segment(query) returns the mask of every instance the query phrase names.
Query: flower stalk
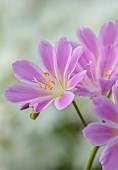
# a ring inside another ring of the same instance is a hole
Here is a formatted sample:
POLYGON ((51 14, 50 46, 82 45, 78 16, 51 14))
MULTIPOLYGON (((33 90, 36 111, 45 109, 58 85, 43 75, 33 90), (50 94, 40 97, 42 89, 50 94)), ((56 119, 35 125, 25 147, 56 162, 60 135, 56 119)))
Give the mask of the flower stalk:
MULTIPOLYGON (((85 166, 84 170, 91 170, 92 165, 98 150, 100 147, 101 146, 94 146, 91 153, 87 163, 85 166)), ((111 91, 107 94, 109 95, 106 97, 110 99, 112 95, 112 90, 110 90, 111 91)), ((106 121, 102 120, 103 123, 106 123, 104 122, 106 121)))
POLYGON ((80 119, 84 127, 88 126, 87 125, 87 124, 80 111, 75 101, 74 102, 74 99, 72 103, 74 107, 77 112, 80 119))
POLYGON ((85 170, 91 170, 92 165, 96 155, 99 148, 99 146, 97 146, 93 147, 93 148, 88 161, 84 169, 85 170))

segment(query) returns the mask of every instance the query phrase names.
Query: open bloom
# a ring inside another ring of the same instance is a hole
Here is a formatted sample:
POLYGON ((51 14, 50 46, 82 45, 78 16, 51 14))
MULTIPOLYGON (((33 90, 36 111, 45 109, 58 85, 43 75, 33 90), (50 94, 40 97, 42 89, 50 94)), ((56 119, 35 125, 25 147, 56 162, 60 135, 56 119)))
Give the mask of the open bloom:
POLYGON ((104 170, 117 170, 118 168, 118 81, 117 83, 113 88, 114 97, 115 101, 115 104, 109 100, 109 99, 104 96, 95 97, 93 100, 93 108, 95 112, 99 118, 105 121, 105 123, 99 122, 99 123, 97 122, 89 124, 83 131, 84 136, 88 138, 88 139, 92 144, 97 146, 101 146, 105 144, 108 144, 108 146, 104 149, 100 158, 100 161, 104 170))
POLYGON ((77 29, 77 34, 79 39, 81 43, 84 48, 84 51, 75 70, 75 74, 83 69, 87 70, 87 73, 83 80, 79 85, 78 83, 78 88, 75 92, 76 95, 85 96, 95 96, 101 94, 106 96, 114 84, 117 78, 118 74, 118 24, 117 24, 113 21, 109 21, 102 26, 98 37, 88 28, 81 27, 77 29))
POLYGON ((74 88, 78 82, 82 81, 84 74, 87 72, 85 71, 80 72, 73 76, 71 76, 73 71, 74 70, 79 58, 83 52, 82 47, 79 47, 75 48, 72 52, 72 47, 70 43, 68 42, 66 38, 62 38, 57 42, 55 47, 53 48, 51 44, 50 43, 46 41, 42 41, 40 44, 39 49, 39 56, 42 63, 44 67, 44 72, 37 66, 34 64, 30 62, 24 60, 13 63, 13 67, 14 73, 17 79, 27 84, 18 84, 11 87, 7 90, 6 89, 5 95, 7 99, 11 102, 21 104, 21 110, 30 107, 36 112, 40 112, 50 105, 54 102, 57 109, 63 109, 69 105, 73 100, 74 98, 74 94, 70 90, 74 88))

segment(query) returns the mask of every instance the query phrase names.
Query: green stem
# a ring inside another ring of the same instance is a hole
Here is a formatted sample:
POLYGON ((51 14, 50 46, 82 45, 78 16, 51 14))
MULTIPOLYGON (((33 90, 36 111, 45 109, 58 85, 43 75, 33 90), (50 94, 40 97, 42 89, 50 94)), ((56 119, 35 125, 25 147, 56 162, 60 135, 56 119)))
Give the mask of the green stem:
POLYGON ((95 158, 97 152, 99 148, 99 146, 95 146, 94 148, 93 146, 93 149, 91 153, 88 161, 84 169, 85 170, 91 170, 92 165, 95 158))
MULTIPOLYGON (((91 170, 92 165, 98 150, 100 146, 94 146, 91 153, 88 161, 84 169, 85 170, 91 170)), ((112 90, 111 89, 107 97, 108 98, 110 99, 112 94, 112 90)), ((105 122, 105 121, 102 120, 102 122, 106 123, 105 122)))
POLYGON ((82 115, 75 101, 74 102, 74 99, 72 103, 74 107, 77 112, 80 119, 84 126, 85 128, 87 125, 87 124, 82 115))

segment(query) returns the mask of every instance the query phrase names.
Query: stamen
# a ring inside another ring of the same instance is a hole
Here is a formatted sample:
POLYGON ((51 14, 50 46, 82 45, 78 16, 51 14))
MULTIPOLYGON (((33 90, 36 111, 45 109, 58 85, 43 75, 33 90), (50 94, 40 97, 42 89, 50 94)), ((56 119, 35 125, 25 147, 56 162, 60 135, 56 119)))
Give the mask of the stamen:
POLYGON ((45 83, 44 85, 44 90, 48 89, 47 88, 47 85, 45 83))
POLYGON ((49 76, 51 75, 47 72, 44 72, 44 77, 45 79, 48 75, 49 76))
MULTIPOLYGON (((52 83, 54 86, 56 84, 54 80, 50 78, 50 79, 46 81, 48 83, 42 83, 35 78, 32 80, 37 83, 39 86, 39 87, 45 89, 43 90, 48 90, 46 89, 52 90, 53 89, 53 85, 52 87, 50 83, 52 83)), ((51 75, 47 72, 44 72, 44 77, 41 77, 40 80, 45 80, 45 78, 50 76, 51 75)), ((55 77, 56 79, 56 76, 55 77)))
POLYGON ((95 80, 94 82, 92 77, 90 78, 89 78, 92 83, 95 84, 96 84, 96 82, 95 80))
POLYGON ((39 81, 35 78, 32 79, 34 80, 31 80, 38 84, 40 88, 43 88, 43 90, 54 90, 52 89, 59 90, 60 89, 61 91, 62 87, 60 87, 61 85, 54 74, 54 76, 52 75, 49 74, 51 73, 46 72, 44 72, 44 76, 39 78, 41 79, 39 80, 43 80, 41 82, 39 81))
POLYGON ((94 75, 94 71, 93 73, 94 69, 94 66, 92 61, 91 59, 87 65, 90 67, 90 72, 92 77, 90 79, 93 84, 95 84, 96 81, 94 75))
POLYGON ((41 76, 40 80, 44 80, 46 78, 42 77, 41 76))
POLYGON ((113 69, 111 68, 107 69, 110 71, 113 69))
POLYGON ((111 75, 109 72, 113 69, 111 68, 107 68, 109 69, 104 68, 104 73, 103 77, 105 78, 109 78, 111 75))
POLYGON ((83 80, 82 83, 84 86, 88 86, 88 83, 84 82, 83 80))
POLYGON ((49 79, 48 81, 49 83, 52 82, 50 83, 55 84, 55 82, 51 79, 49 79))
POLYGON ((52 84, 54 84, 56 83, 52 80, 51 79, 52 84))
POLYGON ((38 82, 38 83, 41 89, 43 87, 42 83, 38 82))
POLYGON ((56 76, 55 75, 52 77, 56 79, 56 76))
POLYGON ((108 74, 104 73, 104 77, 110 77, 110 74, 108 74))

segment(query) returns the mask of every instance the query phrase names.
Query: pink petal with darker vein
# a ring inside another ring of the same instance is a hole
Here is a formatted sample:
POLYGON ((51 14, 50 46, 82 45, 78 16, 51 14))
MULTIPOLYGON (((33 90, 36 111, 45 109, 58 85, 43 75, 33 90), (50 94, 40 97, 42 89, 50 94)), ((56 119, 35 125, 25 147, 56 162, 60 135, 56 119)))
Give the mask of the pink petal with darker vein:
POLYGON ((72 92, 66 91, 65 91, 63 96, 59 97, 55 99, 55 105, 58 110, 64 109, 65 108, 72 102, 74 98, 74 94, 72 92))

